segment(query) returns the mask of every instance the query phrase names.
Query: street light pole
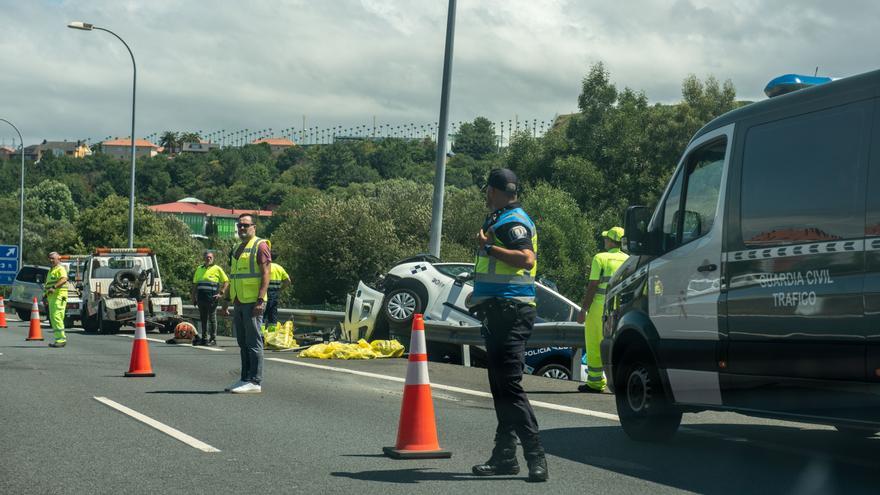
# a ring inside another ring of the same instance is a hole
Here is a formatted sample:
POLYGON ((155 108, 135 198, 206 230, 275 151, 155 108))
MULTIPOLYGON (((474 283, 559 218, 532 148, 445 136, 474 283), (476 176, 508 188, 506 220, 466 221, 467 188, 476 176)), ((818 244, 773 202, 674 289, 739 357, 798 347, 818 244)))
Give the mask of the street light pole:
POLYGON ((438 133, 433 198, 432 205, 432 218, 429 242, 429 253, 439 258, 440 254, 442 227, 444 194, 445 176, 446 148, 448 117, 448 109, 451 80, 456 0, 449 0, 444 63, 442 80, 440 118, 438 133))
POLYGON ((0 120, 12 126, 18 135, 20 143, 21 164, 20 181, 21 185, 20 190, 20 224, 19 235, 18 258, 18 263, 19 269, 22 265, 23 255, 23 230, 24 208, 25 193, 24 186, 24 178, 25 170, 24 165, 25 161, 23 139, 20 132, 16 126, 6 119, 0 118, 0 120))
POLYGON ((133 249, 134 229, 135 187, 136 185, 136 146, 135 123, 136 99, 136 74, 137 72, 135 59, 131 50, 127 43, 119 36, 115 33, 107 29, 95 26, 91 24, 83 22, 72 22, 68 24, 69 28, 88 31, 94 30, 98 30, 106 32, 114 36, 125 46, 129 53, 133 64, 133 79, 132 102, 131 125, 131 158, 129 212, 128 235, 128 247, 133 249))

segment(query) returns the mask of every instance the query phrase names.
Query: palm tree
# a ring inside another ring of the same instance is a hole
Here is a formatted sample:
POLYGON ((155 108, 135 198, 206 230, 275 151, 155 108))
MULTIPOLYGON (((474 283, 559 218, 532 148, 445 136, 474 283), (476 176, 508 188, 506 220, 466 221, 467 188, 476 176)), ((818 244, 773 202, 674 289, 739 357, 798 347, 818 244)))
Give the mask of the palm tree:
POLYGON ((159 143, 164 149, 164 153, 169 154, 173 154, 176 148, 180 147, 180 138, 177 132, 170 131, 166 131, 161 135, 159 143))
POLYGON ((182 146, 182 145, 190 143, 200 143, 201 139, 201 136, 199 132, 185 132, 180 135, 179 139, 178 144, 182 146))

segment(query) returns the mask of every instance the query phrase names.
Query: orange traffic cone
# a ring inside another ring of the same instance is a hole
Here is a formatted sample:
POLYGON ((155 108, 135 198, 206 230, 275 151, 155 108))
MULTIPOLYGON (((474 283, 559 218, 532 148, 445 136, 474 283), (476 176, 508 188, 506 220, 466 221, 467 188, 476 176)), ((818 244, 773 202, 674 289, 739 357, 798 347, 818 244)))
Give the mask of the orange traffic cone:
POLYGON ((148 345, 146 338, 146 331, 144 317, 143 302, 138 302, 133 346, 131 356, 129 371, 125 373, 125 377, 152 377, 156 375, 152 370, 149 356, 148 345))
POLYGON ((41 329, 38 302, 36 297, 34 297, 32 307, 30 320, 29 333, 28 337, 25 339, 28 341, 42 341, 44 340, 41 329))
POLYGON ((414 314, 411 336, 411 344, 396 446, 383 448, 383 452, 390 458, 404 459, 451 458, 451 452, 440 449, 437 436, 434 411, 428 374, 426 344, 422 314, 414 314))
POLYGON ((0 328, 7 328, 7 324, 5 310, 5 304, 4 299, 1 295, 0 298, 0 328))

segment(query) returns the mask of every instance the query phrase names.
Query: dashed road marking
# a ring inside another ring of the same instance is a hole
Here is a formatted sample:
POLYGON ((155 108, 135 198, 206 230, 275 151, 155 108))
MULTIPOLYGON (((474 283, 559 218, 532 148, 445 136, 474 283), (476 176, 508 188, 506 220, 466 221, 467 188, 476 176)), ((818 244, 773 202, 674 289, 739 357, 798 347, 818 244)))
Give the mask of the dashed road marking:
POLYGON ((131 409, 108 398, 95 396, 94 399, 110 407, 150 426, 192 447, 202 451, 212 453, 222 451, 178 430, 131 409))

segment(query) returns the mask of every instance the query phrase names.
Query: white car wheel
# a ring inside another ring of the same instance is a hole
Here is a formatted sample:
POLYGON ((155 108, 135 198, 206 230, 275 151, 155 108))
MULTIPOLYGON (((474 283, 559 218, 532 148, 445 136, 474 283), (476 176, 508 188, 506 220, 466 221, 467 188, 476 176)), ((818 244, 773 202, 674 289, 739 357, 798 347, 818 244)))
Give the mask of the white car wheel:
POLYGON ((552 363, 542 367, 534 375, 555 379, 568 380, 570 379, 570 374, 568 368, 559 364, 552 363))
POLYGON ((386 296, 384 307, 387 319, 394 323, 401 324, 409 322, 415 313, 422 310, 422 302, 420 297, 413 290, 406 288, 401 288, 393 291, 386 296))

